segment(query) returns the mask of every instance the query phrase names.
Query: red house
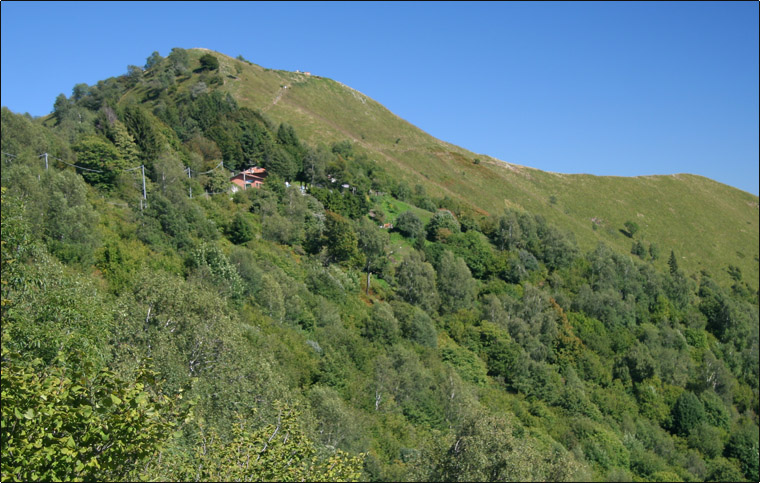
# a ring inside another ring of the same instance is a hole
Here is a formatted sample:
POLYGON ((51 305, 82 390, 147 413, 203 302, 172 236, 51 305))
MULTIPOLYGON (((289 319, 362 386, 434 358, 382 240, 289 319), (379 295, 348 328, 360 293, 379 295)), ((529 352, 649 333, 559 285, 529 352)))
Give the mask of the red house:
POLYGON ((230 178, 230 182, 234 185, 231 191, 235 192, 241 189, 245 190, 252 187, 255 188, 260 188, 263 184, 264 180, 267 175, 266 169, 254 166, 245 170, 230 178))

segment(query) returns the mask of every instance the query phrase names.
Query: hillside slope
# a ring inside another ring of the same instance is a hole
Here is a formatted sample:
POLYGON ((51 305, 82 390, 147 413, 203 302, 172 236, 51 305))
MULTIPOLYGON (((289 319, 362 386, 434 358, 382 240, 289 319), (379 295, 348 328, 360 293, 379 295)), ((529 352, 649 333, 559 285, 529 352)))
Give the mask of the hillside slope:
MULTIPOLYGON (((593 249, 601 240, 623 253, 629 253, 633 241, 621 232, 626 221, 635 221, 642 229, 637 236, 646 244, 655 243, 664 255, 674 250, 688 274, 707 269, 719 280, 727 281, 726 267, 733 265, 740 268, 746 279, 756 281, 760 275, 758 268, 758 197, 700 176, 684 174, 627 178, 551 173, 508 163, 463 149, 430 136, 363 94, 334 80, 305 74, 266 69, 215 53, 221 60, 221 71, 228 73, 223 89, 230 93, 244 106, 261 110, 274 121, 290 123, 310 143, 351 140, 365 149, 377 161, 396 172, 413 186, 420 183, 431 195, 452 197, 485 214, 498 214, 506 207, 518 207, 543 216, 554 224, 573 233, 583 249, 593 249)), ((189 52, 199 57, 205 51, 197 49, 189 52)), ((667 257, 660 257, 663 267, 667 257)))
POLYGON ((758 481, 759 296, 747 270, 722 264, 757 254, 757 199, 700 177, 685 175, 625 179, 552 174, 475 155, 430 137, 362 95, 332 80, 270 70, 202 50, 175 49, 164 59, 155 51, 141 67, 58 97, 51 117, 37 120, 2 108, 2 241, 0 245, 2 289, 2 432, 0 480, 200 481, 758 481), (230 174, 255 163, 269 173, 262 188, 231 192, 230 174))

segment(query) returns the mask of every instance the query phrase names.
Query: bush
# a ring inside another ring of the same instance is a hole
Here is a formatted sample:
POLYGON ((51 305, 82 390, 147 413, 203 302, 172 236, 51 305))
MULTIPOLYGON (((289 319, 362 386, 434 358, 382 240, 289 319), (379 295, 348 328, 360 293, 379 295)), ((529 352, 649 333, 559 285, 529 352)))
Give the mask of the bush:
POLYGON ((758 426, 746 420, 731 436, 725 449, 725 456, 737 459, 743 472, 747 480, 757 480, 759 476, 758 449, 758 439, 759 437, 758 426))
POLYGON ((396 271, 396 278, 398 285, 397 294, 405 301, 411 304, 420 306, 424 310, 429 312, 436 310, 439 304, 439 298, 435 283, 435 271, 431 265, 423 260, 418 252, 411 252, 402 262, 396 271))
POLYGON ((440 210, 435 213, 426 226, 427 238, 432 241, 440 241, 446 238, 451 234, 460 232, 460 225, 459 223, 451 212, 447 210, 440 210))
POLYGON ((436 347, 437 343, 437 332, 433 320, 422 310, 400 301, 394 301, 392 305, 395 315, 399 322, 402 334, 406 338, 424 346, 431 347, 436 347))
POLYGON ((674 406, 671 413, 673 424, 672 428, 676 434, 683 436, 687 436, 691 430, 695 428, 701 424, 705 417, 703 403, 690 391, 685 391, 679 397, 674 406))
POLYGON ((688 446, 697 449, 707 457, 711 459, 721 455, 723 451, 725 439, 725 432, 717 428, 706 423, 703 423, 692 429, 688 437, 688 446))
POLYGON ((237 213, 232 222, 229 229, 229 239, 236 244, 241 244, 253 239, 254 233, 252 225, 242 213, 237 213))
POLYGON ((174 401, 150 390, 157 373, 144 370, 129 380, 123 380, 108 370, 99 371, 63 369, 71 363, 58 360, 52 365, 44 367, 39 359, 25 364, 19 355, 3 350, 2 379, 2 479, 18 481, 107 481, 134 480, 137 472, 157 454, 160 447, 171 436, 178 414, 174 408, 174 401))
POLYGON ((365 323, 362 335, 371 340, 380 342, 389 345, 394 343, 399 338, 399 325, 389 305, 382 302, 373 306, 371 310, 371 316, 365 323))
POLYGON ((209 70, 207 71, 216 70, 219 68, 219 63, 215 56, 208 54, 204 54, 200 59, 201 71, 209 70))
POLYGON ((424 225, 418 216, 413 211, 409 210, 398 216, 395 222, 394 228, 407 238, 418 238, 424 231, 424 225))
POLYGON ((639 231, 639 225, 636 223, 632 221, 626 221, 624 224, 626 230, 624 231, 625 235, 631 238, 639 231))

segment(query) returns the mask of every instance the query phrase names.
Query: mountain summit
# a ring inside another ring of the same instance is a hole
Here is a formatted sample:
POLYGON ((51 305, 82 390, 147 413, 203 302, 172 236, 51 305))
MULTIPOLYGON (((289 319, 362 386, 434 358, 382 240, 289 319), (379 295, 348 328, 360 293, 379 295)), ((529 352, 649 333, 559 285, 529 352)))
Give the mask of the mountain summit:
MULTIPOLYGON (((366 95, 339 82, 314 74, 267 69, 247 61, 212 52, 219 61, 219 73, 223 81, 220 90, 230 94, 243 106, 263 112, 273 121, 291 124, 303 139, 314 144, 348 140, 411 186, 420 185, 431 195, 451 198, 481 214, 498 214, 508 207, 522 209, 544 216, 547 220, 573 233, 582 248, 591 249, 602 241, 625 253, 631 250, 631 240, 623 233, 626 220, 640 225, 639 237, 668 251, 679 253, 681 265, 693 273, 706 268, 722 280, 728 280, 724 268, 730 265, 740 267, 751 281, 760 278, 758 267, 758 197, 700 176, 683 174, 665 176, 613 177, 551 173, 494 159, 484 154, 476 154, 433 137, 402 119, 366 95)), ((187 89, 198 80, 192 76, 178 84, 178 89, 187 89)), ((189 54, 193 60, 211 52, 205 49, 192 49, 189 54)))

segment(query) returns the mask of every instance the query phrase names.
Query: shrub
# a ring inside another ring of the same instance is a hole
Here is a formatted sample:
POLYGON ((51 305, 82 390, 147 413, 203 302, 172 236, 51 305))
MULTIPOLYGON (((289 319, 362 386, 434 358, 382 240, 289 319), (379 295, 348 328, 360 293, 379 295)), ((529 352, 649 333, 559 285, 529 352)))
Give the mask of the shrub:
POLYGON ((690 431, 700 425, 705 417, 703 403, 690 391, 685 391, 679 397, 671 412, 673 428, 676 434, 683 436, 688 435, 690 431))
POLYGON ((201 71, 208 70, 217 70, 219 67, 219 62, 216 57, 210 54, 204 54, 200 59, 201 71))

